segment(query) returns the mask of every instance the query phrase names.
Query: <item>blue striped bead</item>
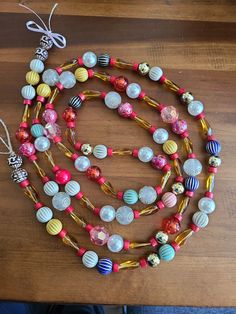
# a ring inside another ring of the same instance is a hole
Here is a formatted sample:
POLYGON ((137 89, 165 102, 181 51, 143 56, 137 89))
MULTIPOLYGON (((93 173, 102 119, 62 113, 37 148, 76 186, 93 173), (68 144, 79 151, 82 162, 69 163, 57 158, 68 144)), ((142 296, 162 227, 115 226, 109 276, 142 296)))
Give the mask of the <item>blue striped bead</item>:
POLYGON ((82 104, 83 101, 82 100, 80 96, 74 96, 70 98, 68 105, 73 108, 76 109, 80 108, 82 104))
POLYGON ((186 178, 184 184, 186 189, 190 191, 194 191, 198 189, 199 185, 199 181, 196 177, 190 176, 186 178))
POLYGON ((111 273, 112 272, 112 268, 113 264, 111 260, 108 258, 103 258, 99 260, 97 266, 98 272, 103 275, 107 275, 111 273))
POLYGON ((110 58, 111 57, 107 54, 101 54, 100 56, 99 54, 98 61, 99 66, 104 67, 105 67, 109 66, 110 58))
POLYGON ((159 250, 159 256, 161 260, 167 261, 171 261, 175 256, 175 251, 173 247, 169 244, 164 244, 166 245, 162 245, 159 250))
POLYGON ((31 132, 32 136, 36 138, 44 135, 44 129, 43 125, 42 125, 38 123, 37 124, 33 124, 31 128, 31 132))
POLYGON ((129 189, 125 191, 123 195, 123 199, 126 204, 132 205, 136 203, 137 203, 138 199, 138 195, 136 191, 131 189, 129 189))
POLYGON ((218 155, 218 154, 221 150, 221 146, 220 142, 219 142, 215 140, 211 140, 207 142, 206 146, 206 150, 209 154, 214 155, 218 155))

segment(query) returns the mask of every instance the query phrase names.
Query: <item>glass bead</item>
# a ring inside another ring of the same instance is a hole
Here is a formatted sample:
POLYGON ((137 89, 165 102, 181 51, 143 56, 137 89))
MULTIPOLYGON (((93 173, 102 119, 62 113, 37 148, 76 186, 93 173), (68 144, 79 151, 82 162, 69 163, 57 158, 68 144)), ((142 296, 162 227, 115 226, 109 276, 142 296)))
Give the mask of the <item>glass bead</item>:
POLYGON ((161 199, 165 206, 165 207, 170 208, 175 206, 177 202, 177 198, 175 194, 171 192, 167 192, 165 193, 164 193, 161 199))
POLYGON ((51 90, 50 86, 44 83, 42 83, 38 85, 37 88, 37 93, 38 95, 46 98, 50 96, 51 92, 51 90))
POLYGON ((123 199, 125 203, 131 205, 135 204, 138 200, 138 195, 136 191, 132 189, 129 189, 125 191, 123 195, 123 199))
POLYGON ((177 182, 173 184, 171 188, 172 188, 172 192, 177 195, 184 193, 185 190, 183 184, 181 182, 177 182))
POLYGON ((117 234, 113 234, 115 235, 111 235, 108 240, 107 245, 108 249, 112 252, 116 253, 120 252, 123 248, 124 242, 123 238, 119 235, 117 234))
POLYGON ((80 184, 76 181, 70 180, 72 181, 67 182, 65 186, 65 191, 68 195, 73 196, 74 196, 80 192, 80 184))
POLYGON ((169 244, 166 244, 162 245, 159 249, 159 253, 158 251, 160 259, 166 261, 171 261, 175 256, 175 251, 173 247, 169 244))
POLYGON ((45 129, 44 129, 43 125, 42 125, 38 123, 37 124, 33 124, 31 127, 31 133, 33 137, 37 137, 45 135, 44 134, 45 129))
POLYGON ((52 123, 52 124, 56 122, 58 117, 57 114, 57 112, 55 110, 51 109, 48 109, 44 110, 44 111, 42 115, 43 118, 46 123, 52 123))
POLYGON ((169 217, 163 220, 162 226, 164 231, 168 234, 174 234, 178 232, 179 232, 180 228, 180 223, 178 219, 173 216, 171 217, 169 217))
POLYGON ((109 222, 113 221, 115 219, 116 213, 114 207, 110 205, 107 205, 103 206, 100 210, 99 215, 102 221, 109 222))
POLYGON ((120 76, 116 77, 113 84, 114 84, 114 87, 116 91, 120 92, 124 92, 126 89, 128 85, 128 79, 123 76, 120 76))
POLYGON ((98 61, 99 66, 104 67, 110 66, 109 65, 110 61, 110 57, 109 54, 101 54, 100 56, 99 54, 98 61))
POLYGON ((27 180, 28 176, 28 174, 26 170, 22 168, 18 168, 14 170, 11 175, 11 179, 16 183, 20 183, 26 180, 27 180))
POLYGON ((44 68, 44 64, 41 60, 37 59, 32 59, 34 60, 31 60, 30 64, 30 68, 31 70, 36 72, 39 73, 43 72, 44 68))
POLYGON ((86 143, 84 144, 82 144, 81 148, 81 152, 85 155, 87 156, 92 154, 93 150, 93 148, 90 144, 86 143))
POLYGON ((125 103, 121 103, 118 108, 118 113, 121 117, 125 118, 129 118, 131 115, 133 111, 133 107, 130 103, 126 102, 125 103))
POLYGON ((86 171, 90 166, 90 160, 85 156, 81 156, 77 158, 74 163, 75 168, 79 171, 82 172, 86 171))
POLYGON ((126 89, 126 93, 128 97, 134 99, 139 97, 137 96, 139 96, 141 92, 141 88, 139 84, 135 83, 132 83, 128 85, 126 89))
POLYGON ((193 101, 188 104, 188 108, 187 109, 189 114, 193 116, 196 116, 202 113, 204 109, 204 106, 202 102, 194 100, 195 101, 193 101))
POLYGON ((163 73, 162 69, 159 67, 152 67, 149 71, 149 78, 154 81, 157 81, 162 77, 163 73))
POLYGON ((96 158, 101 159, 103 159, 107 157, 107 147, 104 145, 96 145, 93 150, 93 154, 96 158))
POLYGON ((178 120, 172 124, 172 130, 174 133, 179 135, 184 133, 187 129, 187 122, 184 120, 178 120))
POLYGON ((131 223, 133 221, 134 217, 134 215, 133 211, 130 207, 126 206, 121 206, 123 207, 119 207, 116 212, 116 219, 119 223, 123 225, 127 225, 131 223))
POLYGON ((39 222, 41 223, 45 223, 52 219, 53 215, 53 213, 51 209, 48 207, 44 206, 40 208, 39 208, 36 213, 36 217, 39 222))
POLYGON ((90 231, 90 238, 93 243, 99 246, 102 246, 106 244, 109 238, 109 234, 105 227, 99 226, 94 226, 90 231))
POLYGON ((192 192, 197 190, 199 186, 199 180, 196 178, 192 176, 188 176, 190 177, 185 178, 184 185, 185 183, 185 188, 190 191, 192 191, 192 192))
POLYGON ((56 70, 52 69, 48 69, 43 73, 42 78, 43 82, 49 85, 50 86, 55 86, 59 81, 59 75, 56 70))
POLYGON ((87 251, 83 254, 82 258, 82 262, 85 267, 89 268, 93 268, 97 265, 98 261, 98 255, 93 251, 87 251))
POLYGON ((101 258, 103 259, 99 259, 97 266, 97 269, 99 273, 103 275, 107 275, 111 273, 112 271, 113 264, 111 260, 108 258, 101 258))
POLYGON ((154 155, 153 150, 151 148, 147 147, 144 147, 140 148, 138 152, 138 156, 139 160, 143 162, 147 162, 151 161, 154 155))
POLYGON ((61 129, 59 125, 55 123, 47 123, 45 126, 45 134, 47 138, 52 139, 55 137, 60 137, 61 135, 61 129))
POLYGON ((150 204, 154 203, 157 198, 157 193, 155 189, 151 186, 145 186, 139 190, 139 200, 144 204, 150 204))
POLYGON ((165 156, 161 155, 156 155, 158 156, 154 156, 151 161, 152 166, 156 169, 161 170, 167 163, 167 158, 165 156))
POLYGON ((161 111, 161 117, 163 121, 163 122, 172 124, 176 122, 178 119, 179 114, 176 108, 172 106, 168 106, 164 107, 161 111))
POLYGON ((168 234, 164 233, 163 231, 159 231, 155 236, 156 239, 159 244, 164 244, 168 242, 168 234))
POLYGON ((24 85, 26 86, 22 87, 21 92, 21 94, 24 99, 31 100, 35 97, 36 93, 35 88, 33 86, 29 85, 24 85))
POLYGON ((101 174, 101 169, 99 167, 95 166, 91 166, 86 170, 86 174, 89 180, 96 181, 100 178, 101 174))
POLYGON ((19 149, 20 153, 26 157, 29 157, 35 154, 35 149, 34 145, 30 142, 26 142, 22 144, 21 145, 19 149))
POLYGON ((208 141, 206 145, 206 149, 207 153, 208 153, 212 155, 218 155, 221 150, 221 146, 220 142, 219 142, 215 140, 211 140, 209 141, 208 141))
POLYGON ((209 159, 209 160, 208 164, 213 167, 219 167, 221 164, 221 159, 217 156, 211 156, 209 159))
POLYGON ((110 92, 108 92, 105 97, 104 100, 105 105, 110 109, 117 109, 121 103, 122 100, 120 95, 116 92, 112 91, 110 92))
POLYGON ((38 73, 34 71, 30 71, 26 73, 26 82, 31 85, 37 85, 40 79, 40 77, 38 73))
POLYGON ((141 63, 138 65, 138 70, 139 74, 144 76, 149 73, 150 68, 149 64, 145 62, 141 63))
POLYGON ((23 161, 21 156, 16 154, 14 152, 10 154, 7 160, 8 160, 8 166, 14 169, 20 168, 22 164, 23 161))
POLYGON ((175 141, 171 140, 167 140, 163 145, 163 150, 166 154, 171 155, 177 152, 178 148, 177 143, 175 141))
POLYGON ((59 234, 62 229, 62 224, 60 220, 56 219, 52 219, 48 221, 46 227, 47 232, 51 235, 55 235, 59 234))
POLYGON ((186 174, 190 176, 196 176, 200 174, 202 170, 202 166, 200 161, 199 160, 194 158, 190 158, 185 161, 183 165, 183 169, 186 174))
POLYGON ((212 213, 215 209, 216 206, 214 200, 210 198, 206 197, 204 197, 199 200, 198 205, 199 210, 207 214, 208 214, 212 213))
POLYGON ((95 53, 90 51, 86 52, 85 52, 82 57, 84 65, 89 68, 91 68, 95 66, 97 62, 97 57, 95 53))
POLYGON ((65 210, 69 205, 70 207, 71 202, 71 198, 70 197, 67 193, 63 192, 59 192, 55 194, 52 199, 52 204, 54 208, 60 211, 61 211, 65 210))
POLYGON ((16 132, 16 138, 19 142, 23 143, 31 140, 31 135, 28 131, 27 129, 20 127, 16 132))
POLYGON ((36 47, 35 53, 35 57, 40 60, 43 61, 47 60, 48 56, 48 51, 46 49, 39 47, 37 49, 36 47))
POLYGON ((59 188, 58 184, 54 181, 49 181, 45 183, 43 188, 46 195, 51 196, 53 196, 59 192, 59 188))
POLYGON ((44 136, 43 136, 36 138, 34 142, 34 145, 37 151, 42 152, 43 152, 47 151, 50 147, 50 142, 48 138, 44 136))
POLYGON ((189 92, 186 92, 182 94, 181 97, 181 101, 186 104, 188 104, 194 100, 194 96, 189 92))
POLYGON ((74 122, 76 118, 77 112, 71 107, 69 107, 65 109, 62 116, 65 122, 74 122))
POLYGON ((52 39, 48 36, 46 35, 42 35, 42 37, 40 39, 40 46, 43 48, 48 50, 52 48, 53 47, 53 43, 52 39))
POLYGON ((209 222, 209 219, 207 214, 201 211, 196 211, 198 212, 195 212, 192 218, 193 223, 198 227, 201 228, 203 228, 207 226, 209 222))
POLYGON ((56 171, 55 176, 55 180, 58 184, 63 185, 64 185, 70 181, 71 179, 71 173, 66 169, 60 169, 56 171))
POLYGON ((68 89, 73 88, 76 83, 76 79, 73 73, 69 71, 65 71, 60 74, 59 79, 60 83, 64 86, 64 88, 68 89))
POLYGON ((149 254, 147 258, 147 263, 148 261, 149 266, 153 267, 157 267, 160 263, 160 260, 157 254, 156 253, 153 253, 149 254))
POLYGON ((163 128, 158 128, 158 130, 157 128, 153 134, 153 139, 157 144, 161 144, 165 143, 168 139, 169 135, 167 131, 163 128))
POLYGON ((82 97, 76 96, 74 96, 70 98, 68 105, 75 109, 76 109, 80 108, 83 102, 84 101, 80 98, 82 97))

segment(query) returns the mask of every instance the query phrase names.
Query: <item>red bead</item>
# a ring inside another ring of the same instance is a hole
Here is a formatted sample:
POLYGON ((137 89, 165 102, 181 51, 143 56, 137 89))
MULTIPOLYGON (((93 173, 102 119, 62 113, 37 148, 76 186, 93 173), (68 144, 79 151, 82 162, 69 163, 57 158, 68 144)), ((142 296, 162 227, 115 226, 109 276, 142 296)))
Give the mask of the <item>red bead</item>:
POLYGON ((31 136, 28 130, 24 128, 22 128, 20 127, 16 132, 16 138, 19 142, 23 143, 31 140, 31 136))
POLYGON ((116 91, 122 92, 126 90, 128 83, 128 82, 127 78, 126 78, 122 76, 118 76, 120 77, 116 77, 113 84, 114 84, 114 87, 116 91))
POLYGON ((63 184, 63 185, 67 183, 67 182, 71 180, 71 174, 68 170, 64 169, 62 169, 58 170, 55 174, 55 181, 59 184, 63 184))
POLYGON ((74 122, 76 118, 76 111, 71 107, 69 107, 65 109, 63 113, 63 119, 67 122, 74 122))
POLYGON ((101 175, 101 169, 98 167, 96 166, 92 166, 87 169, 86 174, 88 178, 89 179, 93 181, 97 181, 101 175))
POLYGON ((173 216, 169 217, 163 220, 162 226, 163 226, 164 231, 168 234, 174 234, 178 232, 179 232, 180 228, 180 223, 178 219, 173 216))

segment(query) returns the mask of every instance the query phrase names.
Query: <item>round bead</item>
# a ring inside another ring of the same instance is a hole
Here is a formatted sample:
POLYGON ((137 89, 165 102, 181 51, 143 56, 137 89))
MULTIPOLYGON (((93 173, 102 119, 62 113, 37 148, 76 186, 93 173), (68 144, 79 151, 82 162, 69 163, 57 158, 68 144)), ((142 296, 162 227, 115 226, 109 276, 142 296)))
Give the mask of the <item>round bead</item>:
POLYGON ((58 115, 57 117, 57 112, 55 110, 51 109, 48 109, 44 110, 44 111, 42 115, 43 118, 46 123, 55 123, 57 121, 58 115))
POLYGON ((73 88, 76 83, 76 79, 73 73, 69 71, 65 71, 60 74, 59 79, 60 83, 62 84, 64 88, 68 89, 73 88))
POLYGON ((165 143, 168 139, 169 135, 167 131, 163 128, 158 128, 158 130, 157 128, 153 134, 153 139, 157 144, 161 144, 165 143))
POLYGON ((81 152, 85 155, 87 156, 92 154, 93 150, 93 147, 90 145, 92 144, 86 143, 82 145, 81 148, 81 152))
POLYGON ((20 127, 16 132, 16 139, 22 143, 29 141, 31 139, 31 135, 28 131, 27 129, 23 128, 20 127))
POLYGON ((180 221, 176 218, 174 216, 170 216, 172 217, 169 217, 163 220, 162 226, 164 231, 168 234, 174 234, 180 231, 180 221))
POLYGON ((112 271, 113 264, 111 260, 108 258, 103 258, 99 260, 97 266, 98 272, 103 275, 107 275, 111 273, 112 271))
POLYGON ((30 71, 26 73, 26 82, 31 85, 35 85, 38 84, 38 83, 40 79, 40 77, 38 73, 34 71, 30 71))
POLYGON ((36 138, 34 142, 34 145, 37 151, 42 152, 43 152, 47 151, 50 147, 50 142, 48 138, 44 136, 43 136, 36 138))
POLYGON ((71 198, 70 197, 67 193, 63 192, 59 192, 55 194, 52 199, 52 204, 54 208, 60 211, 61 211, 65 210, 69 205, 70 207, 71 202, 71 198))
POLYGON ((211 156, 209 159, 208 164, 213 167, 219 167, 221 164, 221 159, 217 156, 211 156))
POLYGON ((167 164, 167 160, 165 156, 161 155, 156 155, 158 156, 154 156, 151 161, 152 166, 156 169, 160 170, 167 164))
POLYGON ((198 227, 201 228, 203 228, 207 226, 209 222, 209 219, 207 214, 201 211, 196 211, 198 212, 195 212, 192 218, 193 223, 198 227))
POLYGON ((14 169, 16 169, 20 167, 21 167, 23 161, 21 156, 14 153, 11 153, 8 158, 7 161, 8 159, 8 166, 14 169))
POLYGON ((129 189, 125 191, 123 195, 123 199, 125 203, 131 205, 135 204, 138 200, 138 195, 136 191, 131 189, 129 189))
POLYGON ((152 267, 156 267, 160 264, 160 260, 157 254, 156 253, 152 253, 148 255, 147 260, 148 264, 152 267))
POLYGON ((35 57, 40 60, 43 61, 47 60, 48 56, 48 53, 46 49, 39 47, 37 49, 36 47, 35 53, 35 57))
POLYGON ((29 157, 35 154, 35 149, 34 145, 30 142, 26 142, 22 144, 21 145, 19 149, 20 153, 26 157, 29 157))
POLYGON ((108 249, 112 252, 116 253, 120 252, 123 248, 124 242, 123 238, 119 235, 117 234, 115 234, 110 236, 108 241, 107 244, 108 249))
POLYGON ((152 67, 149 71, 149 78, 154 81, 157 81, 162 77, 163 73, 162 69, 159 67, 152 67))
POLYGON ((48 221, 46 227, 47 232, 51 235, 55 235, 59 234, 62 229, 62 224, 60 220, 56 219, 52 219, 48 221))
POLYGON ((196 176, 200 174, 202 170, 202 166, 200 161, 199 160, 194 158, 190 158, 185 161, 183 165, 183 169, 186 174, 190 176, 196 176))
POLYGON ((37 93, 38 95, 46 98, 50 96, 51 92, 51 89, 47 84, 43 83, 41 84, 39 84, 37 88, 37 93))
POLYGON ((178 148, 177 143, 175 141, 171 140, 167 140, 163 145, 163 150, 166 154, 171 155, 177 152, 178 148))
POLYGON ((38 123, 33 125, 32 124, 31 131, 30 129, 32 136, 36 137, 36 138, 44 135, 44 129, 43 125, 42 125, 38 123))
POLYGON ((90 166, 90 160, 85 156, 81 156, 79 157, 75 160, 74 165, 77 170, 81 172, 85 172, 90 166))
POLYGON ((54 181, 49 181, 45 183, 43 188, 46 195, 51 196, 53 196, 59 192, 59 188, 58 184, 54 181))
POLYGON ((96 181, 100 178, 101 174, 101 169, 98 167, 96 166, 92 166, 90 167, 86 170, 86 174, 89 180, 96 181))
POLYGON ((175 252, 174 248, 170 245, 169 244, 166 244, 162 245, 159 249, 159 255, 161 260, 167 261, 171 261, 175 256, 175 252))
POLYGON ((76 181, 70 180, 72 181, 67 182, 65 186, 65 191, 68 195, 73 196, 74 196, 80 192, 80 184, 76 181))
POLYGON ((102 246, 107 243, 107 242, 109 238, 109 234, 105 227, 98 226, 94 226, 90 231, 90 240, 95 244, 99 246, 102 246))
POLYGON ((88 80, 88 72, 86 68, 80 67, 78 68, 77 68, 74 74, 76 79, 78 80, 76 81, 83 82, 84 82, 88 80))
POLYGON ((26 170, 22 168, 18 168, 14 170, 13 171, 11 175, 11 179, 16 183, 20 183, 26 180, 27 180, 28 176, 28 174, 26 170))
POLYGON ((110 92, 108 92, 105 97, 104 100, 105 105, 110 109, 117 109, 121 103, 122 100, 120 94, 116 92, 112 91, 110 92))
POLYGON ((161 111, 161 117, 163 121, 163 122, 172 124, 176 122, 178 119, 179 114, 176 108, 172 106, 168 106, 164 107, 161 111))
POLYGON ((133 211, 130 207, 126 206, 121 206, 123 207, 119 207, 116 212, 116 219, 119 223, 123 225, 127 225, 131 223, 133 221, 134 217, 134 215, 133 211))
POLYGON ((96 266, 98 262, 98 255, 93 251, 87 251, 83 254, 82 258, 82 262, 84 266, 88 268, 92 268, 96 266))
POLYGON ((110 205, 106 205, 102 207, 99 213, 99 215, 102 221, 109 222, 113 221, 115 219, 116 213, 114 207, 110 205))
POLYGON ((90 51, 86 52, 85 52, 82 57, 84 65, 89 68, 91 68, 95 66, 97 62, 97 57, 95 53, 90 51))
POLYGON ((177 182, 173 184, 171 188, 172 188, 172 192, 177 195, 182 194, 185 190, 183 184, 181 182, 177 182))
POLYGON ((52 210, 48 207, 44 206, 44 207, 39 208, 37 212, 36 211, 36 216, 37 220, 41 223, 45 223, 52 219, 53 215, 53 214, 52 210))
POLYGON ((141 91, 141 88, 139 84, 136 83, 132 83, 128 85, 126 89, 126 93, 128 97, 133 99, 138 98, 139 95, 141 91))
POLYGON ((133 107, 130 103, 126 102, 125 103, 121 103, 118 108, 118 113, 121 117, 125 118, 129 118, 131 115, 133 111, 133 107))
POLYGON ((172 124, 172 130, 174 133, 179 135, 184 133, 187 129, 187 122, 184 120, 178 120, 172 124))
POLYGON ((45 126, 45 132, 44 132, 47 138, 52 139, 55 137, 60 137, 61 135, 61 130, 59 125, 55 123, 47 123, 45 126))
POLYGON ((36 72, 39 73, 43 72, 44 68, 44 64, 41 60, 37 59, 32 59, 34 60, 31 60, 30 64, 30 68, 31 70, 36 72))
POLYGON ((139 200, 144 204, 150 204, 154 203, 157 198, 157 193, 155 189, 151 186, 145 186, 139 190, 139 200))
POLYGON ((110 66, 109 65, 110 61, 110 57, 109 54, 101 54, 100 56, 99 54, 98 61, 99 66, 104 67, 110 66))
POLYGON ((148 74, 148 73, 150 69, 150 67, 148 63, 144 62, 140 63, 138 66, 138 70, 139 74, 144 76, 144 75, 148 74))
POLYGON ((42 78, 43 82, 50 86, 55 86, 59 81, 59 75, 56 70, 52 69, 48 69, 43 73, 42 78))
POLYGON ((194 191, 198 189, 199 185, 199 180, 196 178, 192 176, 190 176, 186 178, 184 182, 185 186, 186 189, 193 192, 194 191))
POLYGON ((144 147, 140 148, 138 152, 138 156, 139 160, 143 162, 147 162, 151 161, 154 155, 153 150, 151 148, 147 147, 144 147))
POLYGON ((188 104, 188 113, 193 116, 196 116, 202 113, 204 109, 204 106, 202 102, 198 101, 193 101, 188 104))
POLYGON ((128 81, 127 78, 126 78, 123 76, 119 76, 117 77, 116 77, 113 84, 114 84, 114 86, 115 90, 121 92, 125 91, 128 85, 128 81))
POLYGON ((64 111, 62 117, 63 115, 63 119, 67 122, 74 122, 76 118, 77 112, 71 107, 67 107, 64 111))
POLYGON ((106 156, 107 158, 107 147, 104 145, 96 145, 93 150, 93 154, 96 158, 101 159, 105 158, 106 156))
POLYGON ((25 85, 21 90, 21 94, 24 99, 31 100, 35 97, 36 93, 36 92, 33 86, 29 85, 25 85))
POLYGON ((40 39, 40 46, 45 49, 47 50, 51 49, 53 45, 53 41, 52 40, 49 36, 45 35, 41 35, 43 36, 40 39))
POLYGON ((181 101, 186 104, 188 104, 194 100, 194 99, 193 95, 189 92, 186 92, 182 94, 181 97, 181 101))
POLYGON ((212 141, 208 141, 206 145, 206 149, 207 153, 211 154, 212 155, 218 155, 218 154, 221 150, 221 144, 219 142, 215 140, 210 140, 212 141))
POLYGON ((55 181, 59 184, 64 185, 68 182, 69 182, 71 178, 71 174, 68 170, 64 169, 59 169, 55 174, 55 181))
POLYGON ((216 206, 214 200, 210 198, 206 197, 204 197, 199 200, 198 205, 199 210, 207 214, 208 214, 212 213, 215 209, 216 206))
POLYGON ((165 207, 170 208, 175 206, 177 202, 177 198, 175 194, 171 192, 167 192, 165 193, 164 193, 161 199, 165 206, 165 207))
POLYGON ((81 107, 83 101, 82 101, 81 97, 77 96, 72 96, 74 97, 71 97, 68 104, 70 104, 68 105, 75 109, 77 109, 81 107))
POLYGON ((164 233, 163 231, 159 231, 155 236, 156 239, 159 244, 163 244, 162 245, 167 243, 168 241, 168 234, 164 233))

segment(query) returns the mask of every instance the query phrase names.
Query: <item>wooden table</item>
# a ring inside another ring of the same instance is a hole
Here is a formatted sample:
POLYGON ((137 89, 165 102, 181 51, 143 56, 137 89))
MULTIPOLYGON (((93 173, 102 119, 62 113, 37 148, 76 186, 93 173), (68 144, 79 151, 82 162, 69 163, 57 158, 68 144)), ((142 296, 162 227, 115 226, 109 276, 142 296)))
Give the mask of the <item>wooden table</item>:
MULTIPOLYGON (((35 221, 33 206, 28 199, 24 198, 20 189, 9 178, 10 173, 3 155, 0 160, 1 177, 0 186, 0 298, 11 300, 121 304, 220 306, 236 306, 236 255, 235 172, 236 62, 236 4, 232 1, 153 1, 59 1, 60 5, 53 19, 53 29, 67 37, 68 46, 65 50, 53 49, 48 60, 48 67, 53 67, 86 51, 106 52, 127 60, 140 62, 146 60, 151 64, 163 67, 167 76, 184 87, 205 103, 207 116, 223 146, 222 156, 223 164, 217 176, 215 195, 217 210, 211 215, 209 226, 191 238, 172 263, 164 263, 157 269, 125 271, 105 277, 84 268, 79 258, 56 238, 52 238, 45 232, 44 227, 35 221)), ((0 116, 5 119, 12 133, 13 143, 17 146, 14 135, 22 110, 20 90, 34 50, 38 46, 39 35, 25 30, 25 22, 36 18, 15 5, 15 1, 0 2, 1 17, 0 84, 1 104, 0 116)), ((103 108, 100 101, 86 104, 78 114, 80 139, 92 143, 102 143, 115 147, 137 147, 149 145, 158 151, 149 135, 129 121, 118 118, 114 113, 103 108)), ((98 162, 105 174, 119 190, 130 187, 138 189, 141 185, 158 183, 159 176, 149 167, 126 157, 98 162)), ((125 228, 112 223, 109 227, 112 233, 121 233, 124 237, 138 241, 149 238, 160 225, 161 219, 169 214, 163 212, 140 220, 125 228)), ((59 153, 55 158, 69 168, 78 177, 86 194, 99 205, 111 202, 116 206, 120 204, 103 195, 99 188, 74 171, 59 153)), ((126 72, 131 81, 140 82, 147 93, 165 103, 178 104, 175 96, 155 84, 126 72)), ((195 150, 203 163, 203 143, 199 136, 199 129, 196 123, 188 117, 183 106, 178 106, 182 116, 187 118, 195 150)), ((70 96, 86 88, 109 90, 109 86, 94 80, 65 93, 58 103, 58 109, 61 113, 70 96)), ((77 227, 71 219, 67 217, 63 219, 64 224, 82 245, 92 248, 85 232, 77 227)), ((154 124, 162 125, 156 112, 142 104, 134 103, 139 114, 154 124)), ((117 256, 109 254, 113 258, 120 261, 139 258, 149 250, 141 249, 117 256)), ((52 6, 48 1, 31 1, 30 6, 39 13, 47 14, 52 6)), ((196 207, 203 186, 201 186, 185 217, 183 227, 185 227, 196 207)), ((28 163, 27 168, 35 185, 42 195, 42 187, 28 163)), ((95 225, 99 220, 85 209, 78 207, 83 215, 95 225)), ((106 248, 97 248, 99 255, 107 255, 106 248)), ((206 166, 200 179, 203 184, 206 166)), ((40 163, 49 171, 46 161, 40 163)), ((50 199, 42 198, 49 205, 50 199)), ((178 141, 180 148, 183 154, 182 144, 178 141)), ((59 212, 56 217, 62 217, 59 212)))

